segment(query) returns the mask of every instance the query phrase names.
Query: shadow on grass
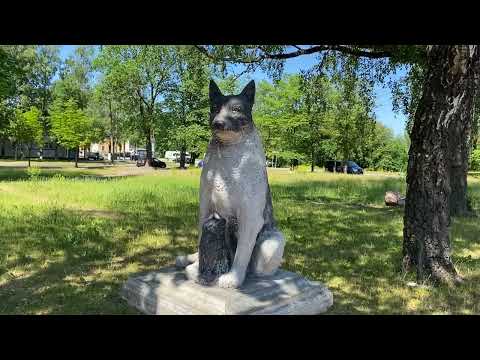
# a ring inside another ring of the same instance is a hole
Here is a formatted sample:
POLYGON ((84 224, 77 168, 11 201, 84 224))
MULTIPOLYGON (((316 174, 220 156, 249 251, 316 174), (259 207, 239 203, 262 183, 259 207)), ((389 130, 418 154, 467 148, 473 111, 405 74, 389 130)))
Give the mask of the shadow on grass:
MULTIPOLYGON (((16 314, 31 313, 70 314, 138 314, 119 297, 120 286, 130 275, 173 264, 176 254, 195 252, 197 234, 198 188, 192 184, 182 184, 180 179, 176 187, 133 188, 111 199, 106 209, 96 211, 74 210, 53 207, 37 208, 27 206, 10 208, 0 212, 0 313, 16 314)), ((469 281, 457 293, 434 288, 428 295, 426 305, 418 311, 407 308, 404 297, 398 295, 398 289, 413 295, 405 286, 400 269, 402 237, 402 209, 388 208, 368 204, 382 204, 385 190, 399 189, 403 186, 399 180, 386 180, 354 185, 351 181, 304 181, 286 184, 276 183, 272 185, 273 202, 278 225, 287 238, 283 268, 299 273, 308 278, 326 283, 334 293, 334 304, 329 313, 357 314, 426 312, 442 309, 446 312, 477 309, 478 296, 468 296, 478 292, 480 280, 476 273, 469 277, 469 281)), ((454 249, 476 249, 480 227, 479 221, 460 219, 453 226, 454 249)), ((467 269, 480 269, 479 259, 459 256, 454 259, 467 269)), ((475 197, 480 193, 479 187, 474 187, 475 197)))
POLYGON ((196 207, 190 206, 173 207, 167 212, 153 205, 146 204, 143 212, 124 210, 120 216, 117 212, 115 217, 84 213, 62 209, 51 209, 38 216, 27 209, 13 217, 0 215, 0 223, 3 231, 0 245, 0 280, 5 280, 0 287, 0 313, 18 314, 27 313, 45 313, 54 314, 135 313, 119 297, 120 286, 131 274, 127 269, 133 264, 137 265, 129 271, 153 270, 173 262, 176 255, 194 251, 196 232, 196 207), (160 232, 164 232, 170 241, 159 245, 143 243, 137 239, 143 236, 160 232), (15 272, 18 268, 23 273, 18 278, 15 272))

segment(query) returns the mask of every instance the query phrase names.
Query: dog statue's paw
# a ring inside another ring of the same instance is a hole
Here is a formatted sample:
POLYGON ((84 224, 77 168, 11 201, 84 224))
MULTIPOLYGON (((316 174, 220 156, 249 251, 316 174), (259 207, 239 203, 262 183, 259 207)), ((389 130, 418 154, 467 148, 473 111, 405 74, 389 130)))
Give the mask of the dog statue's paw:
POLYGON ((190 280, 197 281, 199 277, 199 267, 198 262, 196 262, 186 266, 185 271, 185 273, 188 279, 190 280))
POLYGON ((190 264, 192 264, 188 261, 188 257, 185 255, 181 255, 176 257, 175 265, 176 267, 181 269, 185 268, 190 264))
POLYGON ((228 272, 228 273, 221 275, 218 279, 218 286, 222 288, 237 288, 241 286, 244 280, 244 277, 240 277, 236 272, 228 272))

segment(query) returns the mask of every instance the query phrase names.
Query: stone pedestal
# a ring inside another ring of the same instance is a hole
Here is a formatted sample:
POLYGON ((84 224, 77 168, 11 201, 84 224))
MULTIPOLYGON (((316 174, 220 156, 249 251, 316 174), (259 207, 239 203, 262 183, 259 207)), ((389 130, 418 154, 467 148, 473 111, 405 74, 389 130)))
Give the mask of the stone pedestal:
POLYGON ((324 313, 333 303, 333 297, 330 291, 320 283, 307 280, 298 274, 279 269, 275 275, 261 278, 247 277, 242 287, 238 289, 223 289, 216 286, 204 286, 187 279, 182 270, 173 267, 159 270, 130 278, 124 285, 121 291, 121 295, 128 303, 144 313, 155 315, 266 315, 310 315, 324 313))

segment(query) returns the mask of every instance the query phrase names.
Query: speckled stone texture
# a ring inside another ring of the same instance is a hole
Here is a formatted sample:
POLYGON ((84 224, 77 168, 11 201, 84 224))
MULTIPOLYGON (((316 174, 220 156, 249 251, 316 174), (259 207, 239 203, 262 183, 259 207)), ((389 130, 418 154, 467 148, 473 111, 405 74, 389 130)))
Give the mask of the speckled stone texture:
POLYGON ((333 297, 330 291, 320 283, 308 280, 295 273, 279 269, 275 275, 261 278, 247 277, 243 285, 237 289, 227 289, 216 286, 205 286, 187 279, 183 270, 172 267, 130 278, 124 285, 121 291, 121 295, 129 304, 145 314, 158 315, 312 315, 326 312, 333 303, 333 297))

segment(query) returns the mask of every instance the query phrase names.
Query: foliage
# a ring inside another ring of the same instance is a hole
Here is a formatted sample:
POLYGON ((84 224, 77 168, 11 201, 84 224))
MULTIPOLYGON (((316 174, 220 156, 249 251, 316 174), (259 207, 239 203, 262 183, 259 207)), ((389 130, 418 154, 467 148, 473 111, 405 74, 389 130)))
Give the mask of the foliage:
POLYGON ((470 159, 470 169, 474 171, 480 171, 480 149, 475 149, 477 150, 472 151, 470 159))
POLYGON ((38 166, 32 166, 27 169, 27 173, 31 181, 32 180, 37 180, 42 172, 40 167, 38 166))
POLYGON ((379 124, 368 111, 369 107, 362 98, 360 89, 354 84, 346 87, 344 82, 324 76, 306 74, 302 77, 298 75, 288 75, 273 84, 265 81, 259 82, 254 115, 255 122, 262 135, 267 157, 277 156, 287 163, 292 159, 310 162, 314 161, 316 165, 323 165, 325 161, 334 159, 355 160, 362 166, 400 171, 406 167, 407 140, 394 138, 390 130, 379 124), (382 162, 382 156, 390 157, 382 162))
POLYGON ((75 53, 68 58, 60 69, 59 74, 60 79, 54 83, 54 97, 65 103, 69 100, 73 99, 79 109, 85 110, 87 108, 89 100, 91 96, 91 82, 93 74, 93 64, 92 64, 95 53, 94 47, 90 46, 80 46, 75 49, 75 53))
POLYGON ((167 92, 172 90, 174 80, 173 75, 173 68, 175 64, 175 53, 173 47, 154 45, 137 45, 133 46, 121 45, 103 46, 93 64, 95 68, 101 72, 102 76, 101 81, 104 88, 103 92, 109 98, 114 100, 122 110, 125 132, 135 132, 142 136, 147 148, 147 158, 152 157, 150 145, 160 122, 166 117, 162 116, 163 108, 162 104, 167 92))
POLYGON ((210 135, 208 120, 209 107, 208 90, 208 86, 211 75, 208 65, 208 61, 191 46, 176 46, 174 49, 175 64, 173 68, 174 82, 172 86, 172 90, 166 95, 165 105, 171 121, 167 133, 167 142, 172 149, 179 150, 185 152, 188 150, 196 154, 197 156, 205 151, 210 135))
POLYGON ((39 120, 41 113, 39 109, 33 106, 28 111, 22 112, 17 109, 15 116, 11 122, 8 131, 8 133, 15 142, 26 145, 30 148, 32 144, 41 145, 43 142, 43 130, 42 125, 39 120))
POLYGON ((99 137, 95 130, 93 119, 87 116, 84 111, 79 108, 76 101, 73 98, 64 103, 60 100, 56 100, 51 108, 50 115, 51 130, 59 143, 68 149, 75 149, 79 147, 85 146, 99 137))

